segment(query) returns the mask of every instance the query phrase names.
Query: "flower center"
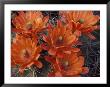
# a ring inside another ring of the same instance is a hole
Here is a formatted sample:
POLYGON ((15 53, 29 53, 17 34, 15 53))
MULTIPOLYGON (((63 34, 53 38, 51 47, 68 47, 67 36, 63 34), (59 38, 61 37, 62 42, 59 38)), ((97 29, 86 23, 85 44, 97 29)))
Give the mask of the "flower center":
POLYGON ((29 22, 26 26, 27 31, 28 30, 32 29, 32 24, 30 23, 29 22))
POLYGON ((66 60, 64 60, 64 62, 63 60, 61 64, 64 70, 67 70, 69 66, 69 62, 66 60))
POLYGON ((79 22, 80 23, 84 23, 85 20, 83 18, 79 19, 78 23, 79 22))
POLYGON ((29 58, 30 56, 29 51, 27 49, 23 49, 25 50, 22 50, 22 54, 23 58, 29 58))
POLYGON ((35 20, 35 21, 38 27, 39 27, 40 25, 41 27, 43 22, 41 17, 40 17, 35 20))
POLYGON ((64 66, 68 66, 69 64, 68 60, 67 62, 66 60, 64 63, 64 66))
POLYGON ((63 37, 61 36, 60 35, 56 41, 56 45, 58 45, 58 46, 63 44, 63 37))
POLYGON ((43 22, 42 21, 42 18, 40 17, 35 20, 39 23, 43 22))
POLYGON ((61 41, 63 40, 63 37, 61 36, 60 35, 58 39, 61 41))

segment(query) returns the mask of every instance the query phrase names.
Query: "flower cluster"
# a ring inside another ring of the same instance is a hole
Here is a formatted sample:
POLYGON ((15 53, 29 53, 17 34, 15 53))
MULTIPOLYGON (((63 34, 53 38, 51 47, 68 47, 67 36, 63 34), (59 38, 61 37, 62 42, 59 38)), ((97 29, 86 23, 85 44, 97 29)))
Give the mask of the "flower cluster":
POLYGON ((83 35, 87 36, 88 37, 93 40, 96 39, 95 36, 92 35, 92 32, 99 29, 99 27, 97 24, 97 23, 99 20, 100 19, 98 15, 94 15, 92 11, 59 11, 60 18, 59 19, 58 18, 54 27, 53 24, 49 22, 49 16, 45 16, 39 11, 29 11, 23 12, 25 11, 19 11, 17 16, 16 14, 16 16, 12 18, 12 23, 14 27, 12 28, 12 32, 16 33, 12 40, 11 51, 11 66, 14 67, 17 65, 19 66, 19 73, 23 74, 25 69, 28 68, 29 68, 33 65, 34 65, 38 68, 43 68, 41 67, 46 66, 39 60, 42 53, 42 50, 44 50, 48 52, 49 53, 45 55, 44 54, 43 59, 51 64, 51 71, 48 72, 47 76, 52 77, 68 77, 80 76, 81 74, 85 74, 89 72, 89 68, 85 66, 84 58, 85 59, 81 50, 81 49, 76 45, 81 44, 83 45, 79 38, 83 35), (42 43, 38 42, 42 39, 43 40, 42 43))

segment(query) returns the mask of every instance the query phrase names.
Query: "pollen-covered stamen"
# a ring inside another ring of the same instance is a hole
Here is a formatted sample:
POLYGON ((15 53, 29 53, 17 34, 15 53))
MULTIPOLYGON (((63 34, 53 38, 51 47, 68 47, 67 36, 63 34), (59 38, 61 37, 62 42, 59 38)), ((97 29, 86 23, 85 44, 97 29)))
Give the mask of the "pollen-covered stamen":
POLYGON ((82 24, 83 23, 86 21, 82 18, 77 21, 82 24))
POLYGON ((61 36, 60 35, 58 39, 61 41, 63 40, 63 37, 61 36))
POLYGON ((38 24, 42 24, 40 23, 43 22, 41 17, 40 17, 35 20, 38 24))
POLYGON ((73 22, 74 22, 74 20, 70 20, 73 22))
POLYGON ((22 55, 20 55, 24 58, 29 58, 30 56, 30 54, 28 50, 27 49, 23 49, 22 51, 22 55))
POLYGON ((61 65, 64 70, 67 70, 69 66, 69 61, 65 60, 63 60, 62 62, 61 60, 61 65))
POLYGON ((32 24, 31 23, 27 23, 26 26, 27 31, 28 30, 32 29, 32 24))
POLYGON ((64 66, 68 66, 69 64, 68 60, 67 62, 66 60, 64 63, 64 66))
POLYGON ((56 42, 56 45, 62 45, 63 43, 63 37, 61 36, 59 36, 56 42))

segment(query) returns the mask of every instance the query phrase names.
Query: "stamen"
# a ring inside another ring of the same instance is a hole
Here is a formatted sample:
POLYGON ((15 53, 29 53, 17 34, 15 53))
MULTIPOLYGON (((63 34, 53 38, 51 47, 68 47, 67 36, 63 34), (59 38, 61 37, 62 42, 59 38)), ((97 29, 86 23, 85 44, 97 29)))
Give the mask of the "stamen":
POLYGON ((26 27, 27 31, 28 30, 32 29, 32 24, 27 24, 26 27))
POLYGON ((70 65, 69 64, 68 61, 65 61, 64 64, 66 66, 70 65))
POLYGON ((63 40, 63 37, 61 36, 59 36, 59 40, 63 40))
POLYGON ((27 49, 23 49, 25 50, 22 50, 22 56, 25 58, 29 58, 30 57, 29 53, 27 49))
POLYGON ((63 62, 61 63, 64 70, 67 70, 69 67, 69 62, 67 60, 63 60, 65 61, 61 61, 63 62))
POLYGON ((59 36, 56 42, 56 46, 57 44, 58 46, 63 44, 64 42, 63 41, 63 37, 61 36, 59 36))
POLYGON ((84 23, 85 20, 83 18, 79 19, 78 23, 79 22, 80 23, 84 23))

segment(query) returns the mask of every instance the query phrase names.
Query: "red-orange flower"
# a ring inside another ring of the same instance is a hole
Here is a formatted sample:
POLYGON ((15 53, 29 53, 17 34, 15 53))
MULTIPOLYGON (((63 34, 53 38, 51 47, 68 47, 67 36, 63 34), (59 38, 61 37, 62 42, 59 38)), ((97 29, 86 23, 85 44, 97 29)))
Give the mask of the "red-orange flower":
POLYGON ((99 29, 99 25, 98 27, 96 24, 99 20, 100 19, 98 15, 94 15, 92 11, 61 11, 60 14, 62 16, 67 20, 65 21, 69 23, 68 26, 71 30, 72 29, 73 32, 76 30, 80 31, 84 34, 88 35, 91 39, 95 39, 95 37, 90 33, 93 31, 99 29))
POLYGON ((13 30, 13 31, 17 32, 30 33, 30 32, 33 33, 42 31, 42 29, 46 28, 46 24, 48 21, 49 16, 48 18, 48 16, 44 17, 40 11, 27 11, 25 12, 21 11, 17 13, 19 13, 19 15, 13 18, 12 21, 12 22, 15 27, 13 30))
POLYGON ((39 52, 40 54, 41 48, 42 47, 36 46, 36 43, 32 42, 33 41, 29 38, 25 38, 21 36, 17 35, 16 36, 13 40, 11 48, 11 62, 12 66, 19 65, 20 66, 19 70, 22 74, 24 70, 26 67, 29 67, 34 64, 39 68, 43 67, 42 66, 42 64, 38 59, 40 55, 39 52))
POLYGON ((84 74, 88 73, 88 68, 86 67, 84 67, 84 57, 79 55, 78 53, 73 52, 70 54, 64 54, 66 55, 62 57, 64 58, 51 57, 47 56, 45 57, 47 61, 48 61, 52 64, 53 68, 53 71, 49 73, 49 76, 59 76, 57 77, 62 76, 80 76, 80 74, 84 74))
POLYGON ((44 41, 47 42, 47 46, 44 48, 47 48, 45 49, 49 51, 47 52, 51 55, 59 55, 59 57, 61 53, 62 54, 64 52, 68 52, 68 50, 71 51, 71 50, 78 51, 80 50, 76 48, 72 48, 72 45, 74 45, 74 42, 75 44, 78 39, 76 35, 72 34, 72 32, 68 29, 59 21, 58 22, 58 23, 56 27, 52 29, 49 29, 48 32, 48 36, 44 35, 43 38, 44 41))

